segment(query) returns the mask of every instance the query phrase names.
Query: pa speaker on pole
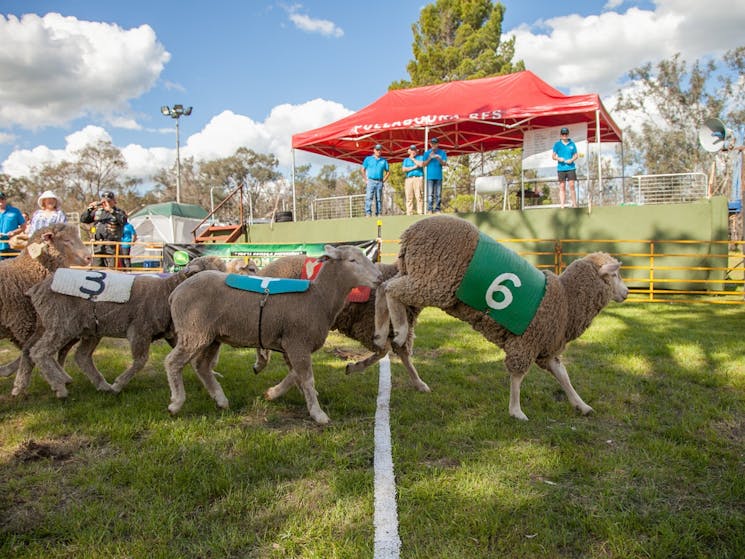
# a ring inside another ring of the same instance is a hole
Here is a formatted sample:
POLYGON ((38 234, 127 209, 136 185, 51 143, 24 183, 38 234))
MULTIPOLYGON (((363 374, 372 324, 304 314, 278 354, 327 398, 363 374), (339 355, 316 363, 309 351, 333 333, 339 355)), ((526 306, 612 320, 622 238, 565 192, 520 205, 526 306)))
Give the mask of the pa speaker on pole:
POLYGON ((716 118, 708 118, 699 129, 698 134, 698 138, 701 145, 707 152, 717 152, 721 150, 728 150, 732 148, 735 142, 733 131, 726 128, 723 122, 716 118))

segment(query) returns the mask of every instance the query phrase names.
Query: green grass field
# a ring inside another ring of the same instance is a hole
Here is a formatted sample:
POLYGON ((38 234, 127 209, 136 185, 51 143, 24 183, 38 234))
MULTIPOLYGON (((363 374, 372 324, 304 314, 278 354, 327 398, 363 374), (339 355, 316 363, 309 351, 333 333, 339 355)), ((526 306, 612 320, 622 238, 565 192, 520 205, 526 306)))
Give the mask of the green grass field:
MULTIPOLYGON (((392 359, 391 424, 403 558, 742 558, 745 548, 745 308, 703 306, 626 304, 607 307, 583 336, 569 345, 564 358, 575 388, 596 413, 584 418, 570 408, 556 380, 534 367, 523 384, 522 407, 531 421, 522 423, 508 417, 508 380, 500 351, 463 324, 432 308, 424 311, 417 332, 415 361, 432 394, 413 392, 401 363, 392 359)), ((320 402, 333 421, 327 428, 314 425, 296 389, 279 401, 265 402, 262 392, 285 376, 283 362, 275 356, 265 373, 252 374, 253 351, 224 348, 218 368, 232 408, 219 412, 190 370, 186 371, 187 400, 179 417, 167 414, 169 392, 162 364, 168 346, 158 342, 146 367, 119 396, 97 393, 69 359, 68 370, 74 378, 67 401, 57 401, 36 372, 28 398, 10 398, 12 379, 0 379, 0 558, 371 558, 373 553, 373 437, 378 369, 350 377, 344 376, 344 357, 364 353, 355 343, 334 334, 313 359, 320 402)), ((108 339, 96 353, 97 364, 110 381, 129 363, 126 343, 108 339)), ((1 342, 0 363, 18 355, 6 342, 1 342)))

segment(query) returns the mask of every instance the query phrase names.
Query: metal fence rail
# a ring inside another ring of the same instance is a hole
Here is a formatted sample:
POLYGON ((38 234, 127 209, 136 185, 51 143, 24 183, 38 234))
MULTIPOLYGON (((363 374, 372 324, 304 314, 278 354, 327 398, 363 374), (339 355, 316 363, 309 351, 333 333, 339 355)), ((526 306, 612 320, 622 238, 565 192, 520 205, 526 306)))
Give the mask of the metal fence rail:
POLYGON ((313 201, 311 208, 311 220, 336 219, 355 217, 360 217, 365 215, 364 207, 365 199, 365 194, 360 195, 340 196, 335 197, 319 198, 313 201))
POLYGON ((689 202, 707 198, 708 186, 707 176, 703 173, 681 173, 679 174, 639 175, 633 176, 635 200, 636 204, 663 204, 689 202))

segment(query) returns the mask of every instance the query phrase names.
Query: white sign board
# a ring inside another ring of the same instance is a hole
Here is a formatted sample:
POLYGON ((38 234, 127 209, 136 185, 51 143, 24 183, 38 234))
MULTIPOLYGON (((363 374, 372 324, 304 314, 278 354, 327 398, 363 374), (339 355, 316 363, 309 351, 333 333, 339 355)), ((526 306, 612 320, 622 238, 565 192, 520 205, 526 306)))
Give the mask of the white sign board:
POLYGON ((534 169, 539 171, 539 175, 548 174, 548 171, 556 171, 557 162, 552 159, 553 146, 560 138, 560 130, 564 127, 568 128, 570 132, 569 137, 575 142, 580 157, 576 160, 578 174, 587 174, 587 123, 577 123, 575 124, 526 131, 524 135, 522 169, 534 169))

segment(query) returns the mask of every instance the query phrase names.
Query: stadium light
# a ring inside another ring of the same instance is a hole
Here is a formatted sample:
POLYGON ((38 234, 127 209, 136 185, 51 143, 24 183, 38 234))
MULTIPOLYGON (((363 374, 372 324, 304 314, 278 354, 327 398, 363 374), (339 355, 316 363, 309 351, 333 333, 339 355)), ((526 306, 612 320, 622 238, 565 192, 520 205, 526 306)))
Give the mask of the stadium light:
POLYGON ((161 106, 161 114, 164 116, 170 117, 176 120, 176 132, 177 164, 176 202, 180 203, 181 180, 180 157, 180 138, 179 125, 180 117, 192 115, 192 106, 185 107, 181 104, 176 104, 172 107, 166 106, 161 106))

